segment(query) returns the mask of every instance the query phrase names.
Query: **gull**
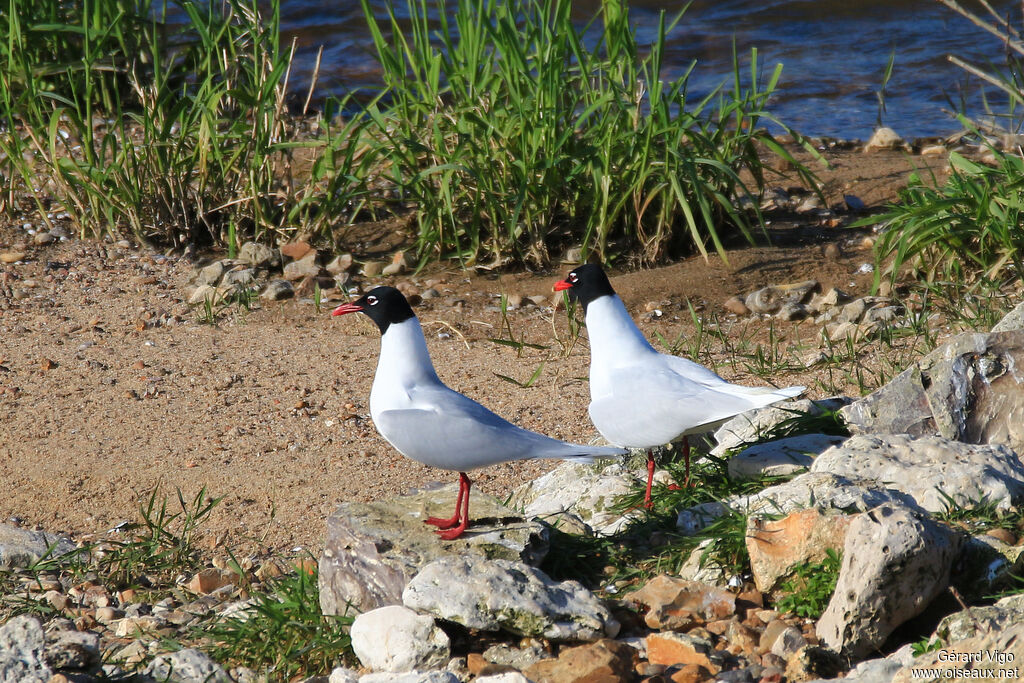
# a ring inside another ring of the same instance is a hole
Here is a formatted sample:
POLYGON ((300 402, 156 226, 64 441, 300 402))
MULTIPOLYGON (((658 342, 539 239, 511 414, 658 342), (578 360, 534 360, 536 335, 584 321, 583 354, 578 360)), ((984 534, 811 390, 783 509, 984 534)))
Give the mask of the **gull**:
POLYGON ((583 305, 591 353, 589 380, 591 396, 588 412, 595 427, 611 444, 648 450, 648 474, 644 505, 649 508, 655 464, 651 448, 668 444, 681 437, 686 465, 686 485, 689 481, 689 436, 711 431, 738 414, 775 403, 801 394, 805 387, 795 386, 779 389, 768 387, 750 387, 729 383, 710 370, 693 361, 657 352, 637 327, 600 266, 587 263, 576 268, 553 286, 556 291, 567 291, 569 296, 583 305))
POLYGON ((471 483, 467 471, 504 462, 541 458, 553 458, 589 462, 595 457, 625 455, 623 448, 571 444, 523 429, 507 421, 471 399, 451 389, 441 382, 431 361, 420 324, 407 300, 396 288, 376 287, 354 302, 343 304, 332 310, 333 317, 359 311, 369 316, 381 331, 381 342, 379 359, 370 394, 370 412, 377 431, 401 454, 424 465, 459 472, 459 487, 454 515, 450 518, 429 518, 424 522, 438 527, 441 539, 450 540, 460 537, 469 524, 469 496, 471 483))

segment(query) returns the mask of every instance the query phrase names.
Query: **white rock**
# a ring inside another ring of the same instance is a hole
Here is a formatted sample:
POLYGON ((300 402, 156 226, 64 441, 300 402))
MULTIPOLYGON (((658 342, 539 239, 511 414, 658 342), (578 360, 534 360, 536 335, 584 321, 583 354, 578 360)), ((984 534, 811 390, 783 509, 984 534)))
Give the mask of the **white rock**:
POLYGON ((942 493, 965 505, 985 495, 1001 510, 1007 509, 1024 496, 1024 464, 1012 450, 1002 445, 968 444, 939 437, 924 437, 917 439, 904 435, 857 435, 818 456, 811 468, 811 473, 827 473, 852 479, 873 482, 874 487, 892 489, 910 495, 919 506, 930 512, 942 512, 947 505, 942 493))
POLYGON ((11 619, 0 627, 0 680, 4 683, 47 683, 53 674, 43 655, 45 643, 44 631, 37 618, 26 615, 21 615, 11 619))
POLYGON ((595 640, 606 636, 615 637, 620 625, 596 596, 576 581, 555 582, 539 570, 519 562, 462 556, 441 558, 427 565, 408 583, 403 593, 403 603, 408 607, 479 630, 505 630, 522 636, 538 636, 559 640, 595 640))
POLYGON ((427 669, 443 666, 450 657, 450 642, 448 636, 436 626, 433 618, 419 614, 403 606, 393 605, 366 612, 356 617, 351 628, 352 647, 363 666, 375 671, 396 672, 406 672, 422 668, 427 669))
POLYGON ((597 533, 610 534, 629 521, 629 515, 609 511, 617 497, 629 492, 635 480, 633 474, 619 464, 603 467, 566 462, 546 474, 521 486, 514 491, 509 503, 513 509, 521 509, 527 518, 537 517, 550 520, 564 513, 574 514, 584 521, 597 533))
POLYGON ((162 682, 169 683, 232 683, 231 679, 221 666, 206 654, 195 649, 189 648, 156 657, 145 669, 145 674, 162 682))
POLYGON ((901 149, 905 147, 905 143, 901 137, 892 129, 887 127, 882 127, 875 130, 872 136, 865 146, 863 151, 868 152, 882 150, 901 149))
POLYGON ((433 670, 435 671, 415 671, 404 673, 373 673, 364 675, 359 678, 359 683, 460 683, 459 679, 453 672, 433 670))
POLYGON ((478 677, 474 679, 474 683, 531 683, 529 679, 519 671, 511 671, 499 674, 478 677))
POLYGON ((741 414, 729 420, 716 430, 714 434, 716 445, 711 451, 712 455, 722 457, 729 451, 758 440, 760 435, 766 432, 774 426, 801 413, 820 415, 826 410, 835 410, 849 403, 850 399, 843 397, 811 401, 807 399, 786 402, 741 414))
POLYGON ((959 550, 961 538, 945 526, 911 509, 892 505, 883 505, 859 516, 851 522, 847 532, 839 578, 832 598, 815 629, 823 644, 854 658, 863 657, 880 647, 896 627, 922 612, 935 597, 947 587, 951 568, 959 550))
POLYGON ((848 437, 820 434, 806 434, 755 445, 742 451, 727 461, 729 477, 744 480, 756 479, 765 476, 781 476, 798 473, 810 467, 817 455, 831 447, 842 443, 848 437))
POLYGON ((358 673, 348 668, 340 667, 333 669, 329 677, 328 683, 357 683, 360 677, 358 673))

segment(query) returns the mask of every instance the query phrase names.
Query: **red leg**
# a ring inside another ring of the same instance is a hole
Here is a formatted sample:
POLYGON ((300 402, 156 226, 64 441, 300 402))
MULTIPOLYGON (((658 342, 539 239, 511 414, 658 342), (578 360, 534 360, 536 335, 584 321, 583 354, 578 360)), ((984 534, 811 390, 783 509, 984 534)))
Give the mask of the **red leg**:
POLYGON ((648 473, 644 502, 644 508, 652 508, 651 493, 654 473, 655 471, 655 462, 652 450, 648 449, 647 453, 648 457, 647 467, 648 473))
MULTIPOLYGON (((448 529, 440 530, 436 533, 444 540, 453 540, 461 536, 468 526, 469 520, 468 512, 471 482, 466 474, 460 472, 460 494, 458 502, 461 504, 461 520, 458 525, 448 529)), ((458 509, 455 517, 459 517, 458 509)))
POLYGON ((454 527, 460 523, 460 509, 462 506, 464 496, 468 497, 468 479, 464 473, 460 473, 459 488, 455 508, 455 513, 450 519, 434 517, 430 517, 424 521, 426 523, 444 529, 448 529, 454 527), (467 484, 462 483, 464 478, 467 484))

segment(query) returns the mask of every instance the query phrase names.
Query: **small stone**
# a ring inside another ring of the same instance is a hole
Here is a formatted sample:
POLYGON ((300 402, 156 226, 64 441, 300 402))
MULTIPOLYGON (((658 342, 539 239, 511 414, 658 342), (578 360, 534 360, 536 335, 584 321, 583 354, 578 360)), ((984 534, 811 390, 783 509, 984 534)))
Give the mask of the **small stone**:
POLYGON ((300 260, 309 254, 313 249, 309 243, 304 241, 296 241, 284 245, 280 247, 281 254, 286 257, 293 260, 300 260))
POLYGON ((362 274, 367 277, 375 277, 380 276, 386 264, 380 261, 369 261, 363 264, 362 274))
POLYGON ((46 245, 51 243, 55 241, 55 237, 48 232, 39 232, 33 237, 33 242, 38 245, 46 245))
POLYGON ((830 243, 825 246, 823 251, 825 258, 832 261, 836 261, 842 257, 842 251, 839 245, 835 243, 830 243))
POLYGON ((660 664, 668 666, 693 664, 705 667, 713 674, 717 674, 721 667, 712 662, 710 656, 713 651, 710 641, 693 635, 669 631, 649 635, 646 639, 648 661, 655 664, 660 664))
POLYGON ((294 287, 289 281, 280 279, 270 280, 260 296, 263 300, 276 301, 294 297, 295 293, 294 287))
POLYGON ((400 262, 398 263, 391 263, 382 268, 381 275, 387 277, 397 275, 403 273, 405 270, 405 264, 400 262))
POLYGON ((930 145, 922 148, 920 152, 920 156, 943 156, 947 154, 947 149, 942 145, 930 145))
POLYGON ((523 296, 520 294, 514 294, 507 295, 506 301, 508 309, 517 309, 521 307, 523 302, 523 296))
POLYGON ((744 316, 749 314, 750 310, 739 296, 732 296, 723 303, 723 308, 729 312, 739 316, 744 316))
POLYGON ((782 307, 775 315, 777 319, 785 321, 797 321, 802 320, 807 317, 808 313, 807 309, 803 304, 797 303, 786 303, 782 307))
POLYGON ((541 295, 528 296, 528 300, 538 307, 543 307, 549 305, 549 300, 547 296, 541 295))
POLYGON ((310 276, 314 277, 320 275, 320 268, 316 261, 318 255, 315 250, 310 250, 300 259, 292 261, 285 265, 282 271, 283 278, 290 281, 297 281, 310 276))
POLYGON ((0 253, 0 262, 11 264, 23 260, 26 255, 24 252, 16 251, 6 252, 0 253))
POLYGON ((237 584, 237 575, 232 571, 210 568, 201 571, 194 575, 187 585, 188 589, 194 593, 201 594, 209 594, 224 586, 232 586, 237 584))
POLYGON ((238 254, 238 259, 244 263, 253 267, 260 268, 275 268, 279 266, 281 262, 281 255, 280 251, 269 246, 255 242, 250 241, 243 244, 238 254))
POLYGON ((905 147, 905 143, 901 137, 892 129, 887 127, 882 127, 875 130, 871 138, 866 144, 864 148, 864 152, 873 152, 883 150, 888 150, 901 149, 905 147))
POLYGON ((349 253, 338 255, 326 265, 326 270, 333 275, 338 275, 350 271, 354 264, 353 256, 349 253))
POLYGON ((816 194, 812 194, 808 196, 797 206, 796 211, 799 214, 806 214, 821 208, 821 198, 816 194))
POLYGON ((226 269, 225 264, 221 261, 217 261, 208 265, 200 270, 195 282, 200 286, 205 285, 216 286, 220 281, 226 269))
POLYGON ((849 195, 844 195, 844 202, 848 210, 853 211, 861 211, 865 210, 866 206, 863 200, 856 196, 847 194, 849 195))

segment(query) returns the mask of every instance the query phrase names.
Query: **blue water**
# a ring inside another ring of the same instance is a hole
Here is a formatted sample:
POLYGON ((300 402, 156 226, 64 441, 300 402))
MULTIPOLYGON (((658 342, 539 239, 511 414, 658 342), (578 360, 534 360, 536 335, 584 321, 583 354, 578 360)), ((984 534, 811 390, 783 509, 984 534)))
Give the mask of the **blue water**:
MULTIPOLYGON (((681 74, 696 59, 698 64, 691 77, 691 93, 708 92, 730 76, 733 40, 742 57, 757 46, 762 67, 767 72, 779 61, 783 64, 781 87, 768 109, 781 120, 805 134, 866 139, 879 118, 877 94, 890 53, 896 54, 893 75, 887 86, 882 121, 907 138, 942 135, 961 129, 947 112, 966 99, 973 115, 982 113, 979 83, 945 58, 950 53, 981 66, 1003 64, 1004 50, 998 40, 934 0, 759 0, 695 0, 669 38, 664 78, 681 74)), ((287 40, 297 38, 299 49, 294 78, 298 90, 307 87, 318 47, 325 46, 317 91, 320 96, 379 87, 379 75, 362 12, 356 0, 283 0, 282 18, 287 40)), ((640 46, 651 42, 656 34, 660 10, 674 16, 687 3, 638 0, 631 3, 630 15, 640 46)), ((599 0, 575 0, 574 13, 582 23, 600 7, 599 0)), ((1021 5, 1004 1, 992 3, 1016 25, 1021 26, 1021 5)), ((379 18, 385 18, 385 0, 370 0, 379 18)), ((984 93, 997 99, 998 92, 989 85, 984 93)))

